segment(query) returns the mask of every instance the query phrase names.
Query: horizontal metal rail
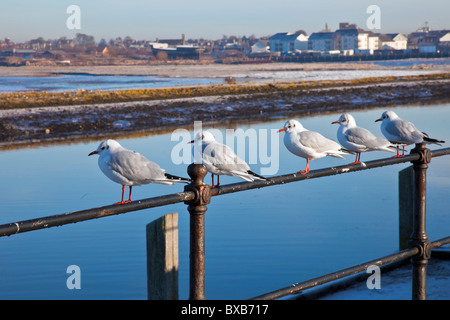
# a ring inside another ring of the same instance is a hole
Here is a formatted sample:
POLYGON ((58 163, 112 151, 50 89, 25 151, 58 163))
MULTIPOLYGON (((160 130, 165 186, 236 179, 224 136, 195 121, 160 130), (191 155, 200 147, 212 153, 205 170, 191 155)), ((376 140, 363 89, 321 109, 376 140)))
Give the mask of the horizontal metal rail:
MULTIPOLYGON (((44 217, 21 221, 0 225, 0 237, 13 235, 19 233, 26 232, 99 218, 135 211, 193 200, 195 197, 195 193, 191 191, 182 192, 156 197, 133 201, 131 203, 120 205, 112 205, 44 217)), ((252 182, 244 182, 224 185, 211 189, 211 196, 215 196, 253 189, 305 180, 364 170, 391 165, 415 161, 419 158, 419 154, 411 154, 400 158, 388 158, 369 161, 355 165, 345 165, 315 170, 311 170, 308 174, 304 175, 297 173, 283 175, 270 177, 268 180, 260 180, 252 182)), ((450 148, 445 148, 432 151, 432 157, 444 156, 450 154, 450 148)))
MULTIPOLYGON (((372 260, 367 262, 318 277, 302 282, 297 283, 287 287, 255 297, 249 300, 267 300, 278 299, 290 295, 297 294, 303 291, 326 283, 344 278, 358 273, 367 271, 370 266, 380 266, 413 257, 419 253, 420 249, 419 247, 413 247, 406 249, 381 258, 372 260)), ((450 236, 431 243, 432 248, 436 248, 450 243, 450 236)))
POLYGON ((250 300, 269 300, 278 299, 290 295, 296 294, 308 289, 333 281, 341 279, 367 270, 369 267, 374 265, 379 266, 400 260, 412 257, 419 253, 419 248, 413 247, 390 255, 351 267, 344 269, 322 276, 318 277, 302 282, 265 294, 253 298, 250 300))
POLYGON ((194 193, 190 191, 186 192, 177 193, 135 201, 125 205, 112 205, 73 212, 55 215, 0 225, 0 236, 9 236, 14 234, 63 225, 82 221, 95 219, 144 209, 163 206, 177 203, 194 199, 194 193))

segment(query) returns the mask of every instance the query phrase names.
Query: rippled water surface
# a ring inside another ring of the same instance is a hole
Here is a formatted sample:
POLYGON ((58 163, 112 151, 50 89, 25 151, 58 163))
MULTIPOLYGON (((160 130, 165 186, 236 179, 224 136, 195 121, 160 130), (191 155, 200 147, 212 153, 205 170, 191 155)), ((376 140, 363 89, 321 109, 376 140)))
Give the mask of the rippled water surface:
MULTIPOLYGON (((213 198, 206 214, 206 298, 211 299, 246 299, 302 281, 392 253, 398 249, 398 172, 410 164, 397 165, 237 193, 213 198)), ((189 217, 185 204, 178 204, 0 238, 0 299, 147 299, 146 252, 145 225, 166 213, 179 212, 179 271, 180 299, 188 299, 189 273, 189 217), (81 270, 81 290, 69 290, 66 285, 68 265, 78 265, 81 270)), ((88 142, 0 152, 0 195, 0 224, 107 205, 119 200, 121 187, 107 179, 98 168, 96 158, 87 156, 101 141, 88 142)), ((431 241, 450 235, 450 216, 448 210, 448 196, 450 192, 450 157, 433 158, 428 170, 427 229, 431 241)), ((187 164, 174 164, 171 158, 172 149, 180 142, 171 140, 171 134, 164 134, 119 140, 123 146, 138 151, 173 174, 186 176, 187 164)), ((409 119, 432 137, 448 141, 450 137, 450 104, 428 106, 398 107, 393 108, 401 117, 409 119)), ((281 134, 271 144, 278 144, 279 160, 277 174, 285 174, 304 169, 306 161, 287 152, 281 134)), ((337 125, 330 125, 340 114, 298 119, 306 128, 320 132, 330 138, 336 139, 337 125)), ((184 186, 147 185, 133 188, 133 200, 182 191, 184 186)), ((385 109, 352 112, 359 125, 381 136, 379 124, 374 122, 385 109)), ((345 160, 333 158, 316 159, 310 163, 311 170, 353 162, 354 156, 348 156, 345 160)), ((268 130, 282 128, 286 118, 270 122, 238 127, 244 129, 268 130)), ((385 151, 362 154, 361 161, 393 156, 385 151)), ((223 176, 221 184, 239 182, 237 178, 223 176)), ((266 166, 257 161, 251 168, 258 173, 266 166)))

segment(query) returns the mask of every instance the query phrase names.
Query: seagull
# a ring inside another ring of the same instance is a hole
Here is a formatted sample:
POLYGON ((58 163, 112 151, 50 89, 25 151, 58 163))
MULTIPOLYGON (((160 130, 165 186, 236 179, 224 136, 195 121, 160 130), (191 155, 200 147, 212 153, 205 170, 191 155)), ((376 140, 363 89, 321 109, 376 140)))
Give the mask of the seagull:
POLYGON ((88 156, 99 154, 98 164, 102 172, 111 180, 122 185, 122 201, 115 204, 131 203, 131 199, 132 187, 144 184, 153 183, 172 185, 176 182, 189 182, 189 179, 178 177, 167 173, 155 163, 149 160, 139 153, 122 147, 116 140, 108 139, 100 143, 97 150, 91 152, 88 156), (125 186, 129 186, 129 197, 128 201, 124 201, 125 186))
POLYGON ((338 140, 343 147, 353 152, 356 152, 356 157, 355 162, 349 164, 356 164, 360 163, 361 152, 365 152, 378 150, 382 151, 395 152, 395 147, 387 140, 381 137, 377 137, 368 130, 357 126, 354 117, 347 113, 343 113, 338 120, 331 123, 340 125, 337 131, 337 136, 338 140))
POLYGON ((375 120, 375 122, 382 121, 381 126, 381 130, 384 136, 392 143, 397 145, 397 155, 394 157, 403 157, 405 152, 405 147, 406 145, 422 143, 423 142, 430 144, 431 143, 435 144, 440 145, 440 143, 445 143, 445 141, 435 139, 431 138, 425 133, 420 131, 416 128, 414 124, 406 120, 400 118, 395 112, 389 110, 385 111, 379 119, 375 120), (400 144, 403 148, 403 152, 401 156, 399 153, 399 148, 400 144))
POLYGON ((231 148, 216 141, 213 135, 207 131, 202 131, 197 133, 195 139, 189 142, 191 143, 195 143, 193 148, 194 158, 198 155, 200 155, 203 164, 211 174, 212 180, 212 188, 218 187, 220 184, 220 175, 226 175, 238 177, 246 181, 263 180, 268 180, 268 179, 251 171, 249 165, 243 160, 238 157, 231 148), (217 185, 214 185, 214 175, 217 175, 217 185))
POLYGON ((309 161, 327 156, 331 156, 343 159, 346 159, 340 155, 343 154, 352 154, 352 152, 342 148, 338 143, 325 137, 318 132, 310 131, 304 128, 301 123, 296 120, 290 120, 285 123, 284 127, 277 132, 286 132, 284 139, 284 143, 287 149, 292 153, 298 156, 305 158, 307 161, 305 170, 299 171, 302 175, 309 172, 309 161))

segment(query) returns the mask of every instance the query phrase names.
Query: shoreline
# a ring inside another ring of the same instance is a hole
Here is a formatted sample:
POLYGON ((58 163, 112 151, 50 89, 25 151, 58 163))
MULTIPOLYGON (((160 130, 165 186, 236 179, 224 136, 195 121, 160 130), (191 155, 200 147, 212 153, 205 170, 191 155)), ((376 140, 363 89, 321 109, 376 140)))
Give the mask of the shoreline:
MULTIPOLYGON (((114 137, 122 137, 170 132, 177 128, 190 128, 194 121, 201 121, 208 126, 219 126, 225 124, 232 127, 240 123, 263 122, 281 118, 305 116, 384 106, 434 103, 450 101, 450 73, 442 73, 414 76, 373 78, 339 81, 282 82, 253 84, 221 85, 164 89, 138 90, 125 90, 128 100, 111 102, 102 97, 103 91, 79 92, 87 97, 100 93, 100 102, 89 103, 61 104, 57 103, 53 106, 31 105, 27 107, 0 110, 0 149, 8 149, 30 147, 46 144, 64 143, 114 137), (142 99, 142 92, 148 95, 151 90, 155 95, 147 99, 142 99)), ((55 97, 55 94, 42 93, 43 96, 55 97)), ((73 96, 69 95, 66 101, 73 102, 73 96)), ((58 94, 64 97, 68 92, 58 94)))

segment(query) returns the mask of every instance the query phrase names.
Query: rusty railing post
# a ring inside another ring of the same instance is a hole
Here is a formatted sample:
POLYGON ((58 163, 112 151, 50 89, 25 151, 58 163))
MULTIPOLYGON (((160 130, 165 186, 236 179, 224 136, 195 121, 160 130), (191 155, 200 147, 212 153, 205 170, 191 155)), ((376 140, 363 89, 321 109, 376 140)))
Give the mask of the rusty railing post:
POLYGON ((189 300, 205 300, 205 220, 204 216, 207 209, 207 205, 210 201, 211 196, 210 187, 203 182, 203 180, 207 173, 206 168, 201 164, 193 164, 189 165, 187 171, 192 180, 190 184, 185 187, 185 191, 191 191, 195 193, 195 199, 185 202, 188 206, 188 210, 190 214, 190 261, 189 263, 190 269, 189 273, 190 279, 189 300))
POLYGON ((426 232, 426 171, 431 160, 431 151, 425 147, 425 143, 421 143, 411 150, 411 153, 416 153, 420 155, 419 159, 417 161, 413 161, 414 175, 414 187, 413 222, 413 231, 411 236, 410 247, 419 247, 419 253, 411 259, 412 265, 412 300, 426 300, 426 273, 428 260, 431 256, 431 245, 426 232))

